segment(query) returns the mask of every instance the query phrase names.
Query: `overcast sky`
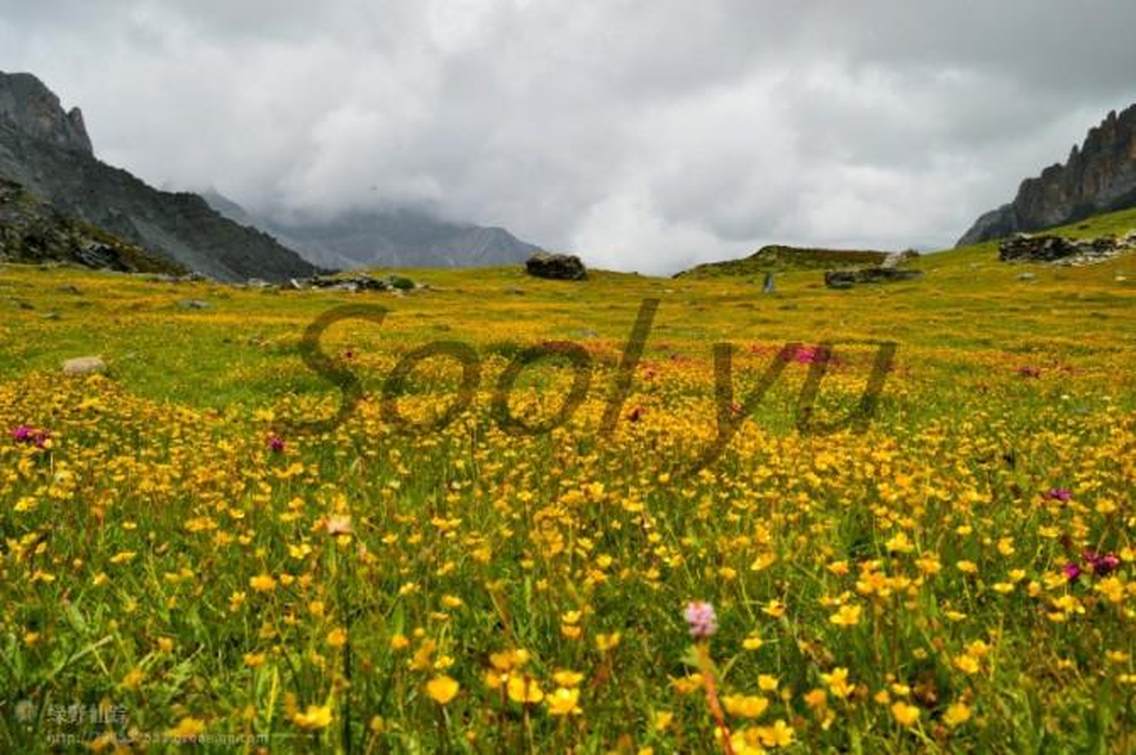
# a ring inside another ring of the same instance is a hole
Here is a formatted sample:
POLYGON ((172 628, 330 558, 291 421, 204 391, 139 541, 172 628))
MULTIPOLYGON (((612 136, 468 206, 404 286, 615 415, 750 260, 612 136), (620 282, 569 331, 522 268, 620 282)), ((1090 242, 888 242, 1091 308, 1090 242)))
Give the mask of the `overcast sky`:
POLYGON ((882 248, 950 246, 979 213, 1011 199, 1020 180, 1059 160, 1108 112, 1136 102, 1136 3, 1054 0, 831 2, 740 0, 406 0, 0 0, 0 70, 34 72, 71 105, 81 105, 98 155, 158 186, 218 189, 251 209, 278 212, 295 207, 329 212, 384 203, 428 205, 450 218, 503 226, 545 248, 577 250, 591 263, 617 269, 668 273, 694 262, 739 255, 771 242, 882 248))

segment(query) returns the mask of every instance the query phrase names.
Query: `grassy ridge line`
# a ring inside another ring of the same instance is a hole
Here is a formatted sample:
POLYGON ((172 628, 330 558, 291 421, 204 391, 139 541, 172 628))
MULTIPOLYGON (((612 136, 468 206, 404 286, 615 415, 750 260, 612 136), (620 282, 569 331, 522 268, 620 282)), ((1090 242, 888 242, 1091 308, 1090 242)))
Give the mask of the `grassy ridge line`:
POLYGON ((792 270, 818 270, 879 264, 887 257, 888 252, 864 250, 839 250, 812 248, 801 248, 782 245, 768 245, 748 257, 740 259, 700 264, 690 269, 676 274, 674 278, 706 278, 749 275, 767 272, 782 272, 792 270))
MULTIPOLYGON (((783 273, 796 271, 821 270, 877 264, 887 256, 888 252, 860 250, 844 250, 794 247, 783 245, 768 245, 746 258, 701 264, 676 274, 675 278, 703 278, 736 277, 773 272, 783 273)), ((1136 228, 1136 208, 1094 216, 1075 223, 1034 232, 1038 234, 1051 234, 1074 238, 1091 238, 1104 235, 1120 236, 1136 228)), ((996 252, 999 241, 993 240, 974 245, 923 254, 927 260, 942 263, 977 254, 996 252)), ((906 267, 920 267, 919 262, 907 262, 906 267)))

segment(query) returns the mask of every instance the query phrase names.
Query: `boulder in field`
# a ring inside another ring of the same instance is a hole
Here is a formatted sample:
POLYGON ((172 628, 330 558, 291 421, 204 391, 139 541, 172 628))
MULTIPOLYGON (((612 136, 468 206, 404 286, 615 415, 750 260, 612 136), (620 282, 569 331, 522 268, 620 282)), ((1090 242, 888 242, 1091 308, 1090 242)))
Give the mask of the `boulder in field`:
POLYGON ((586 268, 578 256, 563 254, 555 254, 544 252, 536 252, 526 262, 525 267, 528 274, 536 277, 559 280, 584 280, 587 276, 586 268))
POLYGON ((62 365, 62 372, 66 375, 79 376, 99 373, 103 373, 107 370, 107 365, 101 357, 95 356, 86 356, 65 360, 62 365))

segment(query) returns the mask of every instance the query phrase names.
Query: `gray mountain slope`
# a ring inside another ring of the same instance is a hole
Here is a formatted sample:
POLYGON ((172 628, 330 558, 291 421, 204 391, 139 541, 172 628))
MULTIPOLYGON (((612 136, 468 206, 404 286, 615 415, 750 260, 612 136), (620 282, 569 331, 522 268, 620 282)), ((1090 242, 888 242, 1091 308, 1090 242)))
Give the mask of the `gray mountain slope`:
POLYGON ((1136 206, 1136 104, 1119 113, 1112 112, 1097 126, 1090 129, 1082 145, 1074 145, 1066 163, 1049 166, 1037 177, 1023 180, 1014 201, 982 215, 957 243, 962 246, 1075 222, 1094 214, 1136 206))
POLYGON ((541 248, 518 239, 503 228, 445 221, 418 210, 400 209, 346 212, 330 219, 322 219, 313 215, 293 214, 284 220, 256 216, 214 190, 202 193, 213 208, 236 222, 262 229, 298 251, 314 264, 343 269, 366 267, 479 267, 518 264, 541 248))
POLYGON ((158 191, 125 171, 100 162, 94 155, 79 110, 64 112, 57 97, 33 75, 0 73, 0 176, 17 182, 64 213, 200 272, 225 281, 241 281, 254 276, 274 281, 317 273, 315 267, 265 233, 234 223, 211 208, 199 195, 158 191))

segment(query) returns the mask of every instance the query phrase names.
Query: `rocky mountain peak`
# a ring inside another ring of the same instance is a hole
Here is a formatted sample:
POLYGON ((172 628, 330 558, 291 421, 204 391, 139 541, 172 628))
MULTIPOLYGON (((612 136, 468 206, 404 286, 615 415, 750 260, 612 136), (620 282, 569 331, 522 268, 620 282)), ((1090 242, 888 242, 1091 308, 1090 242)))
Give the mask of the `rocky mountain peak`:
POLYGON ((64 110, 58 97, 35 76, 28 73, 6 73, 0 70, 0 119, 4 120, 27 135, 65 149, 89 154, 93 153, 92 145, 86 130, 82 112, 76 107, 68 111, 64 110))
MULTIPOLYGON (((68 220, 113 236, 153 256, 220 280, 242 281, 252 277, 279 281, 309 276, 319 270, 266 234, 239 225, 214 212, 201 197, 193 194, 161 192, 124 170, 108 165, 95 158, 79 110, 64 111, 58 98, 34 75, 0 73, 0 175, 68 220)), ((30 224, 12 216, 7 221, 0 216, 0 231, 7 231, 17 254, 26 257, 29 244, 35 248, 42 227, 67 230, 54 235, 51 254, 74 257, 76 235, 55 221, 30 224)), ((93 262, 111 260, 107 255, 86 255, 93 262)))
POLYGON ((1121 112, 1111 111, 1099 125, 1090 129, 1082 145, 1073 147, 1065 164, 1055 164, 1043 170, 1040 176, 1023 181, 1013 202, 983 215, 959 241, 961 246, 1073 222, 1093 214, 1136 206, 1136 104, 1121 112))

